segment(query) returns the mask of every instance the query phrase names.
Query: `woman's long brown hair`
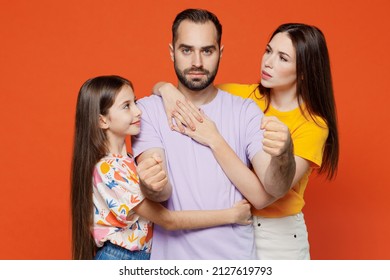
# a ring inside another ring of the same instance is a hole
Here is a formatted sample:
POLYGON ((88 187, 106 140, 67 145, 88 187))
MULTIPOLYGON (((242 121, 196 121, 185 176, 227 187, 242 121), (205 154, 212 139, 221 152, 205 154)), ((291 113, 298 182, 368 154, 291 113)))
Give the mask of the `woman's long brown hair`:
POLYGON ((94 209, 92 195, 92 177, 94 168, 98 161, 108 153, 106 133, 99 127, 99 115, 107 115, 109 108, 113 105, 116 96, 125 84, 133 88, 131 82, 119 76, 101 76, 90 79, 83 84, 79 92, 76 109, 74 145, 73 152, 71 172, 71 205, 72 227, 72 258, 78 260, 93 259, 96 249, 95 243, 91 232, 91 228, 93 221, 93 213, 94 209))
MULTIPOLYGON (((297 96, 299 104, 303 101, 310 116, 316 121, 314 116, 318 116, 324 119, 329 129, 329 133, 324 148, 322 164, 318 173, 325 173, 328 179, 332 179, 336 174, 338 165, 339 153, 339 145, 336 110, 330 66, 330 61, 326 42, 323 33, 317 27, 304 24, 294 23, 280 25, 273 33, 270 40, 277 34, 283 32, 287 33, 292 41, 296 51, 297 96)), ((260 83, 259 89, 262 96, 266 98, 267 110, 270 103, 270 95, 271 89, 263 87, 260 83)))

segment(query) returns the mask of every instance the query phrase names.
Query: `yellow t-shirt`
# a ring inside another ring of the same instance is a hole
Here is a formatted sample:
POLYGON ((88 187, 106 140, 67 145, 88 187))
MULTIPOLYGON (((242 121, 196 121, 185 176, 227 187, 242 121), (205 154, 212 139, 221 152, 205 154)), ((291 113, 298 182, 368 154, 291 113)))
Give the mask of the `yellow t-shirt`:
MULTIPOLYGON (((253 209, 253 215, 265 217, 282 217, 296 214, 301 211, 305 204, 303 196, 308 182, 309 176, 314 168, 320 168, 322 161, 322 156, 325 142, 328 135, 328 129, 324 120, 318 116, 315 123, 308 113, 306 118, 302 113, 299 107, 291 111, 285 112, 278 111, 270 105, 265 115, 268 116, 275 116, 289 128, 294 146, 294 154, 310 162, 310 167, 298 183, 282 198, 263 209, 253 209)), ((222 90, 244 98, 251 98, 257 103, 260 108, 264 111, 266 107, 265 98, 262 98, 256 84, 247 85, 243 84, 223 84, 217 86, 222 90)))

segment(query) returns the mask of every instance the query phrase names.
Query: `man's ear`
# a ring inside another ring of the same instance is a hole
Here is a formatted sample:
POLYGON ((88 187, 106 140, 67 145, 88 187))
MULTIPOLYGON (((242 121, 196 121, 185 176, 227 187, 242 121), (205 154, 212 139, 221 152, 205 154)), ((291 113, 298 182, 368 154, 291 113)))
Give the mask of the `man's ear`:
POLYGON ((99 115, 99 127, 102 129, 107 129, 109 128, 109 124, 108 119, 104 116, 100 114, 99 115))
POLYGON ((223 50, 224 50, 224 46, 223 44, 220 48, 220 58, 222 58, 223 50))
POLYGON ((169 48, 170 52, 171 60, 174 61, 174 49, 172 44, 169 44, 169 48))

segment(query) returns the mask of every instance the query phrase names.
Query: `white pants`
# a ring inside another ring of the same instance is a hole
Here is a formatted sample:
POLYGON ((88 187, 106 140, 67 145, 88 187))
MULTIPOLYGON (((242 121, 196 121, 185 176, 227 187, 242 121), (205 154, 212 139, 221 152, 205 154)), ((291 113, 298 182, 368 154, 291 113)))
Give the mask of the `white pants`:
POLYGON ((267 260, 306 260, 310 259, 308 235, 303 213, 299 213, 295 215, 281 218, 266 218, 255 216, 253 216, 253 221, 257 254, 258 259, 267 260))

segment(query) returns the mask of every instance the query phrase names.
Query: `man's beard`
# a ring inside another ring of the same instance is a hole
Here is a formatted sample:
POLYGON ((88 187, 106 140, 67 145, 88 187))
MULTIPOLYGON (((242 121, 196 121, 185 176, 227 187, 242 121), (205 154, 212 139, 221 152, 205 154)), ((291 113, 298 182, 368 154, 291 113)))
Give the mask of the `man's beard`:
POLYGON ((195 91, 200 91, 206 88, 211 84, 212 84, 215 78, 218 71, 219 64, 219 60, 216 67, 213 72, 211 72, 207 70, 202 67, 193 67, 185 69, 182 71, 178 68, 175 60, 174 65, 175 71, 177 76, 179 80, 184 86, 190 90, 195 91), (192 79, 190 80, 186 78, 186 75, 190 72, 195 72, 204 74, 206 77, 206 79, 200 79, 202 78, 196 79, 192 79))

